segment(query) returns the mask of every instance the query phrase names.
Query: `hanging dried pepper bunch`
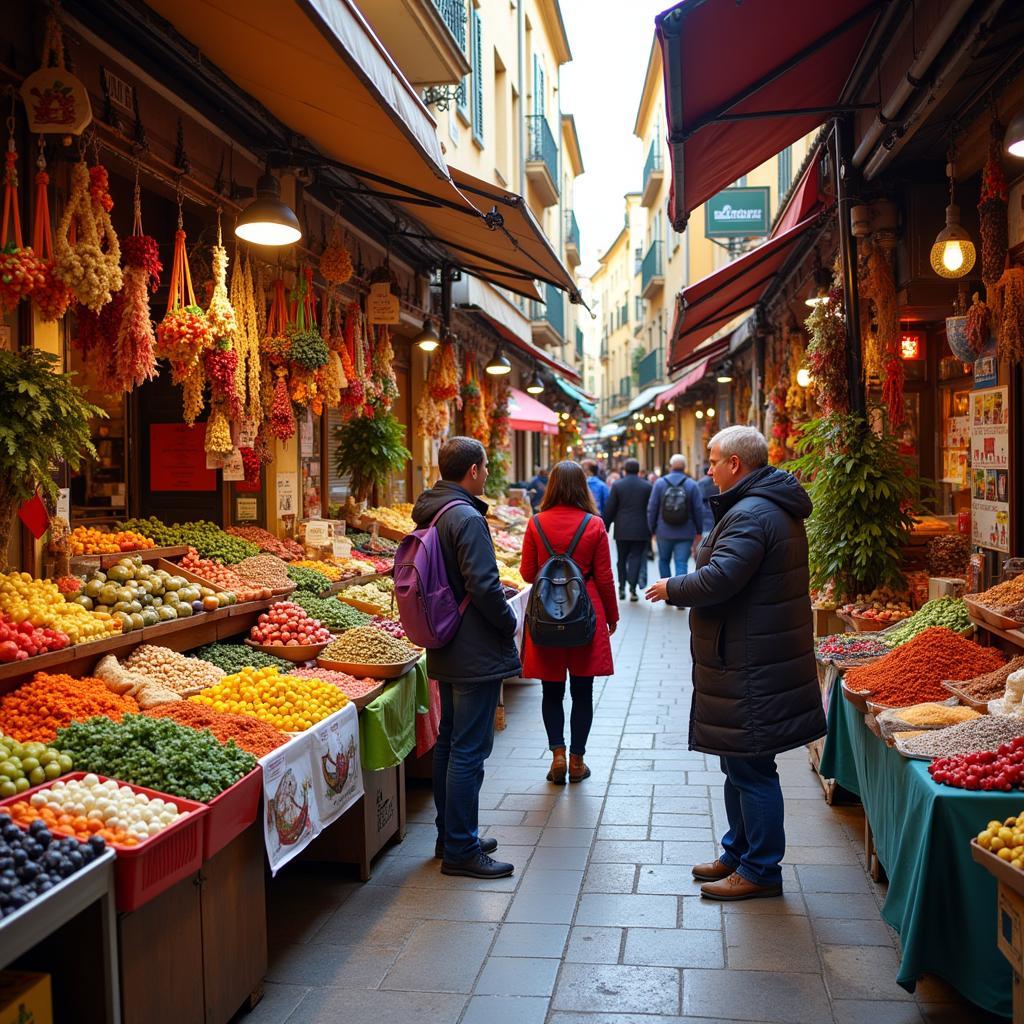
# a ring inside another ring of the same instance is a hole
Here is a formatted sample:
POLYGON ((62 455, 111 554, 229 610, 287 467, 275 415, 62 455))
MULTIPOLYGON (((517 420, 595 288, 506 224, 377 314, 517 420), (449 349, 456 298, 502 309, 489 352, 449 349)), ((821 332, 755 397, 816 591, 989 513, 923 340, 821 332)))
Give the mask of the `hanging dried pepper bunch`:
POLYGON ((8 142, 5 165, 5 176, 2 227, 0 234, 0 313, 5 313, 15 307, 18 303, 46 285, 46 275, 43 262, 30 247, 24 247, 21 228, 18 189, 17 156, 12 136, 8 142), (13 234, 9 242, 9 231, 13 234))
POLYGON ((399 393, 394 368, 394 355, 389 328, 385 324, 377 328, 377 340, 372 359, 372 377, 376 394, 374 405, 376 409, 386 412, 390 410, 399 393))
POLYGON ((345 310, 344 341, 340 352, 343 370, 348 385, 340 394, 340 409, 343 420, 347 421, 360 415, 364 409, 366 396, 365 382, 365 360, 363 352, 362 329, 362 313, 358 302, 351 302, 345 310))
POLYGON ((343 243, 340 227, 335 220, 332 225, 330 240, 320 257, 319 267, 322 278, 330 284, 344 284, 353 276, 353 266, 350 254, 343 243))
POLYGON ((280 367, 275 371, 276 379, 274 386, 269 422, 269 429, 272 436, 282 440, 287 440, 295 434, 295 419, 285 371, 280 367))
POLYGON ((179 226, 176 232, 167 310, 156 332, 157 343, 156 356, 171 361, 173 382, 181 383, 201 364, 200 355, 213 342, 213 336, 204 311, 196 303, 185 244, 186 236, 182 226, 179 206, 179 226))
POLYGON ((1008 250, 1008 191, 1001 157, 1004 127, 993 117, 990 127, 988 156, 982 172, 981 190, 978 207, 981 248, 981 277, 986 286, 991 287, 1001 278, 1004 269, 1008 250))
POLYGON ((471 357, 467 356, 462 391, 465 428, 467 434, 487 446, 490 439, 490 429, 486 414, 484 395, 471 357))
POLYGON ((975 292, 972 296, 972 303, 967 312, 967 340, 970 347, 976 354, 980 354, 987 343, 991 333, 992 321, 991 311, 987 303, 980 299, 979 293, 975 292))
POLYGON ((54 247, 48 193, 49 179, 41 145, 37 162, 35 208, 33 230, 32 248, 40 264, 41 277, 31 296, 44 322, 58 321, 66 312, 71 302, 72 296, 70 289, 54 272, 54 247))
MULTIPOLYGON (((882 247, 873 244, 868 254, 866 272, 860 283, 860 296, 870 301, 876 329, 875 334, 878 350, 877 355, 883 360, 881 368, 872 368, 882 381, 883 399, 887 409, 890 429, 900 426, 905 420, 904 399, 904 385, 905 369, 900 349, 898 305, 895 282, 889 258, 882 247)), ((865 357, 865 371, 869 370, 865 357)))
POLYGON ((828 301, 817 304, 804 322, 811 337, 807 347, 807 361, 811 376, 816 401, 826 415, 848 410, 849 396, 846 375, 846 328, 842 313, 843 301, 842 289, 834 283, 828 301))
POLYGON ((120 245, 109 215, 112 202, 98 175, 94 177, 83 161, 71 167, 71 193, 60 224, 55 242, 54 273, 68 286, 77 302, 97 313, 122 287, 121 257, 120 245))
MULTIPOLYGON (((230 301, 227 288, 228 255, 218 236, 218 243, 213 249, 212 259, 213 281, 211 297, 207 313, 207 320, 214 338, 213 344, 203 352, 204 370, 210 386, 212 403, 223 410, 230 419, 237 420, 241 413, 244 400, 244 389, 240 389, 237 375, 238 367, 238 354, 234 347, 238 331, 238 321, 236 312, 230 301)), ((208 442, 210 430, 208 426, 208 442)))
POLYGON ((458 398, 460 389, 459 368, 454 343, 449 339, 444 339, 437 355, 431 365, 428 377, 428 388, 432 398, 440 402, 452 401, 458 398))
POLYGON ((288 306, 284 279, 278 276, 273 282, 271 290, 272 294, 269 311, 266 318, 266 325, 260 345, 261 351, 267 359, 271 366, 282 366, 288 361, 291 347, 291 340, 288 327, 288 306))
POLYGON ((240 451, 243 463, 244 471, 244 482, 249 485, 255 485, 260 482, 261 462, 259 455, 254 448, 242 448, 240 451))
POLYGON ((993 321, 997 326, 998 353, 1000 358, 1016 362, 1024 361, 1024 268, 1013 266, 1007 266, 999 280, 990 291, 990 297, 993 314, 993 321))
POLYGON ((156 376, 156 341, 150 311, 150 294, 157 291, 163 267, 159 258, 159 247, 155 239, 143 233, 141 217, 141 201, 139 185, 136 179, 134 202, 134 219, 133 232, 123 243, 124 262, 122 298, 115 348, 118 390, 129 391, 156 376))
POLYGON ((783 333, 786 345, 785 356, 785 371, 779 379, 779 386, 783 392, 785 412, 794 416, 802 416, 807 410, 808 395, 806 389, 800 386, 798 379, 798 372, 806 360, 806 348, 802 334, 794 325, 786 326, 783 333))
POLYGON ((488 410, 490 423, 490 448, 495 451, 507 449, 510 443, 510 431, 509 386, 506 378, 500 378, 492 385, 488 410))

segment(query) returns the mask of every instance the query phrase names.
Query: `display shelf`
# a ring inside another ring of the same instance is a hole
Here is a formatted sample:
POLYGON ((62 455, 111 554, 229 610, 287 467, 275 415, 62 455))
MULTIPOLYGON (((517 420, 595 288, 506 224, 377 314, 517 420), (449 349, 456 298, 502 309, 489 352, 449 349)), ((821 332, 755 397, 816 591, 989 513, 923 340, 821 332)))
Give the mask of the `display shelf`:
POLYGON ((1024 648, 1024 629, 1008 630, 995 625, 971 614, 970 616, 973 624, 977 629, 986 631, 1020 648, 1024 648))
POLYGON ((70 559, 72 570, 77 574, 90 571, 97 568, 103 570, 109 569, 122 559, 128 557, 140 557, 143 562, 150 563, 162 559, 169 560, 182 557, 188 552, 188 547, 184 545, 177 545, 138 550, 125 551, 113 553, 72 555, 70 559))

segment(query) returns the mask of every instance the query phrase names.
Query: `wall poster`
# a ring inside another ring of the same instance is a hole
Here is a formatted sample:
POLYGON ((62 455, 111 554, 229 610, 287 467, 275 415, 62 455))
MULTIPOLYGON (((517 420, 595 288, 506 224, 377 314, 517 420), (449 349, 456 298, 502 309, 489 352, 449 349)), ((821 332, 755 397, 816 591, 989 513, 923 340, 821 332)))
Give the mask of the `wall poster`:
POLYGON ((971 463, 971 497, 972 543, 996 551, 1009 552, 1010 538, 1010 508, 1009 417, 1008 388, 1004 386, 973 391, 970 395, 971 463))

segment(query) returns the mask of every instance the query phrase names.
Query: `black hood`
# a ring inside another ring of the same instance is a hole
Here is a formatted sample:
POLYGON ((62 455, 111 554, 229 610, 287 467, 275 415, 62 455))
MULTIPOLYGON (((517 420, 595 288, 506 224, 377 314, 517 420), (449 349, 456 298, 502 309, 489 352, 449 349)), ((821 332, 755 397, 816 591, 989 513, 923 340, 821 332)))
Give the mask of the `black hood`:
POLYGON ((813 507, 811 500, 804 488, 791 473, 767 465, 751 473, 727 491, 708 499, 714 513, 716 522, 737 502, 746 497, 758 497, 767 499, 792 516, 799 519, 808 519, 813 507))
POLYGON ((412 513, 413 520, 421 527, 427 525, 433 517, 446 504, 454 500, 460 500, 470 503, 481 514, 487 516, 488 505, 456 483, 445 481, 439 481, 430 489, 421 494, 415 504, 412 513))

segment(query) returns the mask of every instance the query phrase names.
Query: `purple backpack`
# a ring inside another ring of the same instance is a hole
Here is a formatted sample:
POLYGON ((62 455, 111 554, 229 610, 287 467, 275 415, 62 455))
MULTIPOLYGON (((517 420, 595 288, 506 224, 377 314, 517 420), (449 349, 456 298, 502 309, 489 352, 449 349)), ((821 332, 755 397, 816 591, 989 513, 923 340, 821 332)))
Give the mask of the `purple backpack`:
POLYGON ((427 526, 413 531, 402 540, 395 555, 394 570, 395 595, 401 622, 409 640, 421 647, 434 650, 445 646, 454 638, 470 600, 468 593, 461 603, 457 602, 449 582, 436 525, 440 517, 454 505, 467 503, 457 499, 447 503, 436 513, 427 526))

